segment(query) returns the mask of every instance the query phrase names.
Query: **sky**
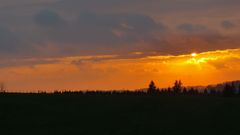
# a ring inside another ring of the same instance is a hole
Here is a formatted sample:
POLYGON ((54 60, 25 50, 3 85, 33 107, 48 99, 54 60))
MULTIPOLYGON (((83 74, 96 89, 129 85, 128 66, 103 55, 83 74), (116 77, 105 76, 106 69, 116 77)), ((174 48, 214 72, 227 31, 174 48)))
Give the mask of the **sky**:
POLYGON ((95 90, 104 89, 108 90, 121 89, 132 89, 145 88, 151 80, 154 80, 159 87, 166 87, 171 86, 176 79, 181 79, 185 85, 204 85, 234 80, 239 80, 240 70, 240 13, 240 0, 100 0, 39 0, 35 1, 29 0, 0 0, 0 79, 10 91, 28 91, 45 90, 49 91, 58 90, 95 90), (196 56, 191 54, 196 52, 196 56))

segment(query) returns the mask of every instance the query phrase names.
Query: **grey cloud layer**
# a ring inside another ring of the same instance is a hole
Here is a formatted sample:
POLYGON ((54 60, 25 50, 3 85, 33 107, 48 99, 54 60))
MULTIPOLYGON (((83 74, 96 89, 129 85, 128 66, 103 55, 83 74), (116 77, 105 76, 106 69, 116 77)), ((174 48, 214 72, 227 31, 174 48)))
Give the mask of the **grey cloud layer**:
POLYGON ((233 22, 226 20, 221 23, 221 24, 223 28, 228 29, 232 29, 237 27, 237 25, 233 22))
MULTIPOLYGON (((26 0, 21 3, 15 2, 2 2, 0 17, 2 21, 0 24, 0 49, 1 55, 8 55, 13 57, 26 56, 30 57, 35 56, 83 55, 124 53, 134 51, 153 51, 161 53, 170 53, 172 54, 188 52, 193 50, 204 51, 218 49, 239 48, 238 34, 233 37, 223 36, 219 30, 212 28, 212 24, 196 24, 196 22, 190 22, 180 23, 175 26, 171 26, 172 22, 166 22, 163 17, 162 21, 155 18, 156 14, 163 15, 167 12, 183 12, 190 11, 189 15, 195 12, 200 12, 210 8, 225 11, 225 7, 240 5, 240 0, 151 0, 147 1, 143 0, 131 0, 133 1, 124 0, 58 0, 48 1, 44 0, 36 2, 26 0), (7 6, 15 8, 3 8, 7 6)), ((219 21, 217 25, 224 30, 239 29, 237 21, 234 22, 227 19, 219 21)), ((240 18, 231 18, 237 20, 240 18)))
POLYGON ((34 18, 36 25, 37 30, 42 32, 39 36, 47 43, 54 43, 60 47, 66 48, 71 46, 76 48, 74 50, 79 50, 83 49, 92 48, 93 50, 99 47, 107 49, 115 48, 128 47, 132 47, 128 44, 136 43, 142 41, 146 41, 151 39, 154 32, 163 33, 166 28, 163 24, 155 22, 151 17, 139 14, 127 14, 123 13, 115 14, 99 14, 91 12, 81 12, 78 16, 71 20, 67 20, 59 16, 56 12, 47 10, 43 10, 36 14, 34 18))
POLYGON ((147 0, 149 1, 143 0, 130 0, 132 1, 126 0, 100 0, 102 1, 96 0, 60 0, 54 4, 54 6, 59 7, 63 7, 71 9, 73 7, 80 7, 80 9, 87 9, 96 10, 103 9, 107 10, 108 9, 113 10, 111 9, 116 8, 120 11, 120 7, 130 7, 137 10, 139 8, 143 7, 147 8, 151 7, 150 10, 167 11, 172 12, 170 11, 193 10, 201 10, 211 8, 219 8, 219 7, 236 5, 240 4, 239 0, 147 0))

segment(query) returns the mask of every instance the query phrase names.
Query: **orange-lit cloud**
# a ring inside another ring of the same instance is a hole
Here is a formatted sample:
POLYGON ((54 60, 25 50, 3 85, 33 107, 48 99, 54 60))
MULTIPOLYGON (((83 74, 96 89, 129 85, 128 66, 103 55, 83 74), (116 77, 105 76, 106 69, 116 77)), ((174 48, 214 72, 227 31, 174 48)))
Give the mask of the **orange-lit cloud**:
POLYGON ((3 0, 0 6, 1 10, 0 15, 0 81, 5 82, 8 88, 12 90, 18 90, 22 89, 29 90, 44 89, 49 90, 60 89, 132 89, 146 87, 150 80, 156 80, 159 86, 164 87, 170 86, 175 79, 182 79, 186 85, 200 85, 238 79, 239 69, 240 27, 240 15, 239 0, 152 0, 148 1, 144 0, 59 0, 40 0, 36 1, 30 0, 10 0, 3 0))
POLYGON ((146 87, 150 80, 155 80, 160 87, 164 87, 171 86, 173 81, 176 79, 181 79, 187 85, 206 85, 208 84, 240 79, 239 77, 240 73, 240 49, 230 49, 226 50, 221 50, 198 53, 196 56, 191 54, 179 55, 144 55, 140 52, 135 52, 130 55, 142 55, 142 56, 126 58, 116 55, 90 56, 69 57, 57 58, 52 58, 41 60, 37 59, 25 60, 22 61, 29 61, 24 65, 16 65, 0 68, 0 80, 3 80, 7 85, 10 90, 22 90, 26 91, 33 90, 47 90, 49 91, 57 89, 85 90, 90 89, 134 89, 146 87), (33 61, 46 61, 43 63, 37 63, 33 61))

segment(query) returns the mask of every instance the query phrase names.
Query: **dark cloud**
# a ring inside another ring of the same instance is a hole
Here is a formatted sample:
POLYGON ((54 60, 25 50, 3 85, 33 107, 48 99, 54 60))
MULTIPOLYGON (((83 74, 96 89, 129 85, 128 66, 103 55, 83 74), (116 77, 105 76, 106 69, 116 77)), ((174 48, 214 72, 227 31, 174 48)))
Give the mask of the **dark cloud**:
POLYGON ((0 26, 0 50, 1 54, 16 53, 19 51, 21 44, 21 40, 17 38, 17 37, 9 28, 2 26, 0 26))
POLYGON ((87 44, 88 46, 93 47, 101 46, 104 47, 119 47, 116 45, 123 44, 127 44, 141 41, 142 40, 148 40, 154 32, 164 32, 166 28, 163 24, 155 22, 151 17, 139 14, 126 14, 128 13, 120 14, 99 14, 91 12, 83 12, 79 14, 76 18, 69 21, 65 20, 59 16, 56 12, 42 11, 33 18, 37 18, 36 24, 41 24, 39 30, 43 32, 41 37, 45 37, 45 40, 51 40, 45 42, 54 42, 58 44, 73 44, 77 45, 76 48, 80 47, 80 48, 87 44), (65 25, 60 26, 62 27, 55 28, 56 25, 65 21, 65 25), (43 31, 42 27, 45 27, 43 31))
POLYGON ((28 0, 24 0, 24 2, 18 2, 12 2, 8 3, 2 2, 0 8, 0 26, 3 25, 8 27, 0 29, 0 44, 1 52, 8 53, 13 56, 18 57, 22 55, 33 57, 42 56, 51 56, 108 54, 127 53, 133 51, 138 51, 146 53, 150 52, 167 53, 175 54, 188 52, 194 50, 208 50, 234 48, 239 47, 239 42, 238 35, 232 35, 233 37, 227 37, 222 34, 226 29, 229 32, 238 26, 234 23, 239 17, 233 16, 230 21, 220 22, 216 20, 229 20, 229 11, 236 12, 238 11, 235 6, 239 4, 239 0, 174 0, 152 0, 148 1, 144 0, 74 0, 40 0, 36 2, 28 0), (220 32, 215 29, 220 23, 223 29, 220 32), (207 13, 207 9, 212 9, 207 13))
POLYGON ((55 27, 60 26, 64 24, 64 20, 55 12, 50 10, 43 10, 41 11, 35 15, 34 20, 35 18, 36 23, 42 26, 49 27, 55 27))
POLYGON ((177 27, 178 30, 185 33, 192 34, 197 34, 204 33, 209 30, 208 29, 206 26, 202 25, 195 24, 185 23, 186 24, 181 24, 178 26, 177 27))
POLYGON ((185 24, 181 24, 177 26, 178 34, 181 35, 186 36, 183 38, 190 39, 198 39, 209 43, 213 43, 223 39, 225 39, 219 31, 209 28, 208 27, 204 25, 197 24, 183 23, 185 24))
POLYGON ((104 0, 98 1, 100 0, 60 0, 53 4, 52 7, 59 9, 65 9, 68 11, 73 11, 73 12, 86 10, 89 11, 105 11, 109 12, 116 11, 126 11, 145 12, 149 12, 153 13, 154 12, 182 12, 189 11, 194 12, 212 10, 220 10, 226 8, 232 7, 240 4, 239 0, 227 0, 229 1, 223 0, 152 0, 148 1, 144 0, 104 0))
POLYGON ((222 22, 221 25, 224 29, 232 29, 237 27, 238 26, 234 23, 230 21, 226 20, 222 22))
POLYGON ((24 34, 18 31, 11 30, 9 27, 4 26, 0 26, 0 56, 1 56, 0 60, 2 59, 13 58, 17 58, 30 57, 34 56, 35 53, 37 53, 35 49, 34 50, 34 45, 27 39, 25 33, 24 34), (24 35, 21 35, 22 34, 24 35))
POLYGON ((174 30, 167 33, 165 33, 161 39, 154 40, 145 46, 149 46, 150 50, 153 51, 157 52, 161 54, 182 54, 196 52, 200 52, 217 50, 221 49, 238 48, 239 48, 239 42, 238 38, 224 35, 219 31, 215 29, 210 28, 205 25, 192 23, 186 23, 182 24, 178 24, 174 30))

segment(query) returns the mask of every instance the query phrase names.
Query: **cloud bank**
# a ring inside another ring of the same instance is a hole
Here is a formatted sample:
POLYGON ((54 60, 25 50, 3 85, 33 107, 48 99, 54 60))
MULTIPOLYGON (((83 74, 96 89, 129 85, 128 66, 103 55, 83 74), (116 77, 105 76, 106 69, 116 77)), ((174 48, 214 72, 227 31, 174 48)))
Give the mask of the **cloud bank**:
MULTIPOLYGON (((0 80, 6 80, 10 85, 25 89, 26 88, 43 88, 49 89, 58 86, 64 88, 71 85, 74 89, 81 85, 89 86, 93 89, 98 88, 110 89, 111 88, 121 88, 122 84, 129 88, 136 88, 135 84, 144 84, 150 80, 154 79, 162 81, 163 86, 169 85, 171 81, 181 77, 190 84, 206 84, 205 77, 209 77, 212 84, 221 80, 232 80, 236 79, 239 72, 240 24, 240 15, 239 0, 130 0, 40 0, 36 1, 28 0, 1 0, 0 5, 0 72, 2 77, 0 80), (187 55, 195 51, 199 54, 198 58, 192 58, 187 55), (193 72, 195 77, 199 77, 198 81, 186 80, 191 76, 193 72), (104 86, 104 82, 109 82, 115 80, 109 87, 104 86), (122 76, 117 80, 116 76, 122 76), (185 73, 186 69, 190 72, 185 73), (160 78, 164 75, 164 79, 160 78)), ((88 87, 80 87, 84 89, 88 87)))
POLYGON ((240 4, 237 0, 226 1, 224 0, 195 0, 197 1, 187 0, 169 1, 165 0, 157 1, 158 0, 144 1, 128 1, 118 0, 114 1, 106 0, 101 1, 93 0, 57 0, 47 1, 43 0, 36 2, 26 0, 20 3, 16 1, 12 2, 2 1, 0 17, 2 21, 0 24, 0 45, 1 51, 4 57, 18 58, 25 57, 50 57, 83 55, 114 54, 119 54, 138 51, 145 52, 157 52, 163 54, 179 54, 188 53, 194 50, 200 52, 220 49, 239 48, 239 34, 238 30, 239 16, 233 15, 230 19, 228 15, 239 10, 235 6, 240 4), (213 15, 217 15, 223 13, 221 16, 213 18, 213 15), (209 13, 205 13, 206 9, 212 9, 209 13), (227 36, 225 30, 229 33, 227 36), (173 18, 169 19, 168 15, 173 18), (181 15, 185 15, 184 19, 181 15), (209 22, 205 22, 206 18, 209 22))

